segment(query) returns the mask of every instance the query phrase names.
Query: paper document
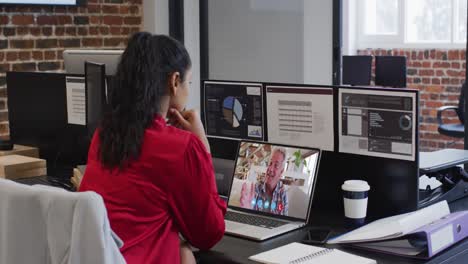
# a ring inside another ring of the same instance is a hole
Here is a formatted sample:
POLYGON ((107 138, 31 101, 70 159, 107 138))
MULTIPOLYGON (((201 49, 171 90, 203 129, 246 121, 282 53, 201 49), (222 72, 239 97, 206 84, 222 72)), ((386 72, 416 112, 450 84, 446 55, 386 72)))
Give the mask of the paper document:
POLYGON ((446 201, 443 201, 414 212, 394 216, 381 219, 373 222, 355 230, 330 240, 326 243, 332 244, 341 243, 352 243, 359 242, 376 241, 395 238, 405 235, 416 229, 439 219, 450 214, 450 210, 446 201))
POLYGON ((339 152, 377 157, 390 158, 403 160, 414 161, 416 156, 416 131, 418 114, 416 105, 417 101, 417 94, 413 92, 386 91, 348 88, 340 88, 338 95, 338 130, 339 152))
POLYGON ((250 257, 249 259, 257 262, 271 264, 298 264, 302 263, 307 264, 307 263, 320 264, 338 263, 355 264, 373 264, 377 262, 375 260, 362 257, 348 253, 335 249, 331 249, 312 246, 294 242, 250 257))
POLYGON ((266 86, 267 94, 267 107, 268 141, 275 143, 302 146, 319 148, 325 150, 334 151, 333 100, 333 92, 332 88, 311 87, 266 86))
POLYGON ((67 110, 67 116, 68 124, 86 125, 86 105, 85 82, 85 77, 66 77, 66 88, 67 110))

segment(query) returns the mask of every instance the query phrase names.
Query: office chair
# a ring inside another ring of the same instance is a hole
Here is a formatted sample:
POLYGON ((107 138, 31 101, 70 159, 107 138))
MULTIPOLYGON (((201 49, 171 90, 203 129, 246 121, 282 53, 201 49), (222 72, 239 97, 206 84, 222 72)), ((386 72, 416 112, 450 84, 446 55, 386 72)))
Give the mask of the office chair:
POLYGON ((380 86, 402 88, 406 87, 406 79, 407 75, 406 70, 406 56, 375 56, 375 85, 380 86))
POLYGON ((53 187, 39 185, 29 186, 0 178, 0 242, 0 263, 33 263, 37 264, 60 263, 85 263, 124 264, 125 260, 119 250, 123 245, 122 241, 112 232, 102 197, 93 192, 86 192, 74 193, 53 187))
POLYGON ((360 56, 343 56, 343 68, 342 83, 349 85, 370 85, 371 81, 372 56, 364 56, 358 55, 360 56))
POLYGON ((458 104, 458 106, 444 106, 437 108, 437 112, 438 132, 443 135, 450 136, 448 137, 463 138, 464 136, 464 122, 465 118, 464 113, 465 115, 464 102, 464 92, 466 85, 466 81, 462 86, 458 104), (443 123, 442 116, 444 112, 449 110, 456 111, 460 123, 451 124, 443 123))

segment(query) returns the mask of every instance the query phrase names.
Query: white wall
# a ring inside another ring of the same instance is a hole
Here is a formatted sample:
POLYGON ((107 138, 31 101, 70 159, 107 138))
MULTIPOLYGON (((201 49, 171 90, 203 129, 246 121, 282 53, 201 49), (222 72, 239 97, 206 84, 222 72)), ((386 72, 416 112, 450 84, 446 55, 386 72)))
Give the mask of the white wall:
POLYGON ((168 34, 169 32, 169 13, 168 0, 143 0, 143 30, 151 33, 168 34))
POLYGON ((288 8, 284 10, 284 1, 272 0, 211 0, 209 4, 209 78, 214 79, 261 81, 284 82, 303 82, 303 26, 302 0, 288 0, 288 8))
POLYGON ((290 0, 286 1, 276 0, 212 0, 209 6, 209 36, 210 50, 209 54, 210 78, 215 79, 265 81, 322 84, 332 84, 333 4, 331 0, 290 0))
POLYGON ((343 37, 343 55, 356 55, 357 47, 357 16, 356 18, 357 7, 356 0, 348 0, 343 2, 343 17, 342 21, 343 37))
POLYGON ((190 87, 190 92, 189 101, 187 107, 191 109, 193 108, 200 109, 200 45, 199 22, 199 0, 184 0, 184 29, 185 33, 184 38, 185 45, 191 57, 192 63, 192 83, 190 87))
MULTIPOLYGON (((191 109, 192 108, 199 109, 200 103, 200 64, 199 17, 199 0, 184 0, 184 28, 185 30, 184 43, 192 59, 192 69, 193 73, 192 82, 190 89, 190 94, 187 107, 191 109)), ((151 33, 164 34, 169 34, 169 9, 168 4, 170 0, 144 0, 143 3, 144 12, 143 17, 143 30, 151 33)))
MULTIPOLYGON (((322 84, 332 84, 332 33, 333 9, 331 0, 286 0, 265 0, 210 0, 209 5, 209 63, 211 79, 241 80, 322 84)), ((200 69, 199 0, 184 0, 184 10, 185 44, 191 56, 193 64, 193 77, 188 105, 191 108, 199 108, 200 100, 200 69)), ((168 0, 143 0, 143 30, 154 33, 165 34, 169 33, 168 0)))
POLYGON ((333 53, 333 0, 305 0, 304 3, 304 59, 304 83, 331 85, 333 81, 333 63, 332 59, 333 53))

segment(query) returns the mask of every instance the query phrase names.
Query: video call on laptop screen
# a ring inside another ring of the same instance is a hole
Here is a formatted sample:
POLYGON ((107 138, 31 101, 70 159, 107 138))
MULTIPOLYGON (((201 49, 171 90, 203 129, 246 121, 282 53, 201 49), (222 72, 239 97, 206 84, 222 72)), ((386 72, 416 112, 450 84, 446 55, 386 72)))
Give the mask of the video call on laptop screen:
POLYGON ((278 146, 269 144, 246 142, 241 142, 235 168, 233 181, 229 198, 229 206, 253 210, 271 214, 297 218, 306 219, 315 181, 317 167, 319 156, 319 150, 312 149, 278 146))

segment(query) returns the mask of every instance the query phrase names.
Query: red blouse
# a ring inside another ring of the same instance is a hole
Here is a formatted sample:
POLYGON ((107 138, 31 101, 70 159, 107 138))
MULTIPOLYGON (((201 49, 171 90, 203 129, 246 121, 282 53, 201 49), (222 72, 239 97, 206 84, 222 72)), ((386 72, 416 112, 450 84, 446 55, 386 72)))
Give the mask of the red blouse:
POLYGON ((99 139, 96 132, 90 146, 86 171, 80 187, 80 191, 93 190, 103 197, 107 209, 111 227, 124 242, 121 252, 128 263, 180 263, 179 247, 179 232, 193 246, 202 249, 209 249, 221 239, 225 231, 224 216, 227 204, 218 197, 211 157, 202 143, 194 134, 167 125, 161 116, 154 119, 153 125, 145 131, 140 157, 121 171, 117 169, 110 171, 102 167, 98 157, 99 139))

